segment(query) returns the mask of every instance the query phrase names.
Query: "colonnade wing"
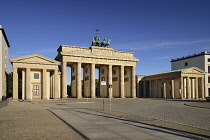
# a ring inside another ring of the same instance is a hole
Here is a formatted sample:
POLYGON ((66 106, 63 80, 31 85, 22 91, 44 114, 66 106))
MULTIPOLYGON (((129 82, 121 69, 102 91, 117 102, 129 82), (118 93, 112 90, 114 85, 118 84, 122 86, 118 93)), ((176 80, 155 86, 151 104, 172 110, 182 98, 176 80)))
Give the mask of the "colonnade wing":
POLYGON ((143 76, 139 76, 139 81, 136 81, 139 83, 137 88, 139 93, 138 93, 140 97, 167 98, 182 98, 193 99, 204 98, 204 76, 206 72, 198 68, 194 67, 190 68, 189 68, 172 71, 165 72, 151 75, 143 76))

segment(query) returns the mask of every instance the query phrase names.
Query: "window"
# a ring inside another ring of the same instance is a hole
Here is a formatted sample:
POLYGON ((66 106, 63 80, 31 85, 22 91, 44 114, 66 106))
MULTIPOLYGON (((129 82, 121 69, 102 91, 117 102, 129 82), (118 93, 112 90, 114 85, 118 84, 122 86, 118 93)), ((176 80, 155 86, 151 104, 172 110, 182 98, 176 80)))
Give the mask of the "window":
POLYGON ((208 77, 208 83, 210 83, 210 77, 208 77))
POLYGON ((188 66, 188 62, 185 62, 185 66, 188 66))
POLYGON ((210 58, 208 58, 208 62, 210 62, 210 58))
POLYGON ((39 73, 34 73, 34 79, 39 79, 39 73))

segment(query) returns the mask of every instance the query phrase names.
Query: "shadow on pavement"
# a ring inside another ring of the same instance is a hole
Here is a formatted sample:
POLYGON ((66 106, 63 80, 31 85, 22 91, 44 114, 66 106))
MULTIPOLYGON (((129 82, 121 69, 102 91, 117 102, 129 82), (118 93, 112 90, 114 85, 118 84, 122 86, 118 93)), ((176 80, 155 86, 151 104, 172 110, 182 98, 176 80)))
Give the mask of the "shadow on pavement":
MULTIPOLYGON (((193 133, 194 132, 189 132, 181 130, 170 128, 165 127, 161 126, 154 125, 141 122, 134 121, 126 119, 120 118, 114 116, 110 116, 102 115, 91 113, 80 111, 76 111, 75 109, 75 111, 80 113, 92 115, 96 116, 100 116, 101 117, 114 119, 124 121, 125 124, 132 125, 138 127, 144 128, 145 129, 149 129, 154 131, 163 132, 161 133, 166 133, 178 136, 182 136, 182 137, 194 139, 194 136, 193 138, 192 135, 197 136, 205 138, 210 138, 209 136, 201 134, 193 133), (131 123, 141 124, 149 126, 156 127, 157 129, 146 127, 136 125, 127 123, 125 122, 133 122, 131 123), (178 133, 176 133, 170 132, 162 130, 160 129, 162 129, 173 131, 178 133), (191 136, 185 136, 187 135, 191 135, 191 136), (179 133, 181 134, 176 134, 179 133)), ((195 138, 198 139, 197 137, 195 138)))

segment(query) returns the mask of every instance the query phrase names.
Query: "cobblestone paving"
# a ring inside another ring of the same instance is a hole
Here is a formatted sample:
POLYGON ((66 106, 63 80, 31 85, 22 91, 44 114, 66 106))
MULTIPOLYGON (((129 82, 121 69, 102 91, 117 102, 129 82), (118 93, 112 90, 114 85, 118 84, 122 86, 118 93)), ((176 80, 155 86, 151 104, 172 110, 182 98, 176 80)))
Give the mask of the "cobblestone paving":
POLYGON ((52 114, 43 107, 34 105, 29 102, 10 102, 8 105, 0 109, 0 140, 61 140, 59 139, 66 140, 81 140, 85 139, 52 114))
MULTIPOLYGON (((111 105, 111 109, 114 111, 122 112, 124 113, 142 116, 153 118, 166 121, 173 122, 177 123, 191 126, 208 130, 210 130, 210 102, 201 101, 197 100, 197 102, 188 100, 168 100, 148 99, 112 99, 111 105)), ((68 107, 73 107, 73 108, 77 107, 82 108, 94 108, 98 109, 101 108, 102 110, 102 99, 71 99, 67 101, 71 104, 71 101, 76 102, 68 107), (89 102, 90 103, 85 103, 85 102, 89 102)), ((105 99, 105 109, 109 110, 109 99, 105 99)))
POLYGON ((100 98, 96 99, 74 99, 66 99, 58 101, 43 101, 31 102, 37 105, 44 106, 48 108, 53 110, 55 109, 69 111, 77 109, 82 109, 91 110, 123 118, 134 121, 146 123, 152 125, 163 127, 171 129, 175 131, 180 130, 180 133, 185 133, 186 131, 188 136, 194 137, 197 139, 210 139, 210 102, 206 102, 203 100, 176 100, 154 99, 144 99, 140 98, 134 99, 112 99, 111 106, 111 111, 109 111, 110 105, 109 99, 105 99, 105 109, 103 112, 103 99, 100 98))

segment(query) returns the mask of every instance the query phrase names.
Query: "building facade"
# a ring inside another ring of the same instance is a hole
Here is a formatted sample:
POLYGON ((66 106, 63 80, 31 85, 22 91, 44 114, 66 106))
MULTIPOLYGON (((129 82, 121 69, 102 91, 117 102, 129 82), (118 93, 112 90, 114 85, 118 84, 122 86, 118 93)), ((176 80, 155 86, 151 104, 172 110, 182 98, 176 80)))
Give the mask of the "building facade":
POLYGON ((6 34, 2 26, 0 24, 0 101, 2 101, 2 98, 7 95, 7 85, 8 69, 8 49, 10 46, 10 45, 7 38, 6 34))
POLYGON ((13 67, 12 74, 13 72, 13 100, 17 100, 20 99, 24 100, 43 99, 58 99, 61 97, 60 92, 60 72, 59 68, 60 62, 57 61, 43 56, 38 54, 32 54, 34 55, 29 55, 10 59, 10 61, 13 67))
POLYGON ((175 59, 172 59, 171 62, 171 70, 175 70, 180 69, 192 67, 197 67, 201 69, 206 72, 204 80, 205 80, 204 88, 205 88, 204 96, 207 97, 205 96, 210 96, 210 53, 208 52, 201 52, 201 53, 190 55, 183 57, 175 59))
POLYGON ((195 67, 191 67, 191 68, 182 69, 171 71, 155 74, 144 76, 137 76, 137 95, 138 97, 149 98, 156 98, 187 99, 204 99, 204 76, 206 72, 200 69, 195 67))
POLYGON ((58 54, 55 60, 36 54, 14 58, 10 59, 11 63, 13 67, 13 99, 16 100, 20 99, 24 100, 43 99, 52 99, 67 98, 67 76, 67 67, 71 67, 71 92, 70 96, 74 98, 96 98, 96 86, 95 88, 96 71, 94 70, 99 69, 99 75, 100 87, 99 97, 133 98, 137 97, 136 96, 136 63, 138 59, 134 57, 134 53, 132 52, 117 51, 111 48, 103 47, 92 46, 88 48, 86 47, 81 47, 62 45, 58 49, 58 54))
POLYGON ((56 60, 61 62, 62 76, 62 96, 63 98, 67 96, 67 90, 66 86, 67 84, 66 67, 71 67, 71 96, 76 98, 89 97, 94 98, 96 97, 95 88, 95 78, 96 76, 95 69, 99 69, 99 73, 100 89, 99 97, 115 97, 122 98, 129 97, 136 98, 136 82, 135 78, 136 72, 136 63, 138 59, 134 57, 134 53, 132 52, 117 51, 111 48, 104 47, 92 46, 88 48, 84 47, 80 47, 64 45, 61 45, 58 49, 58 54, 56 60), (83 85, 81 82, 81 75, 83 75, 83 85), (81 68, 83 68, 83 74, 81 72, 81 68), (83 88, 84 93, 81 92, 83 88))

